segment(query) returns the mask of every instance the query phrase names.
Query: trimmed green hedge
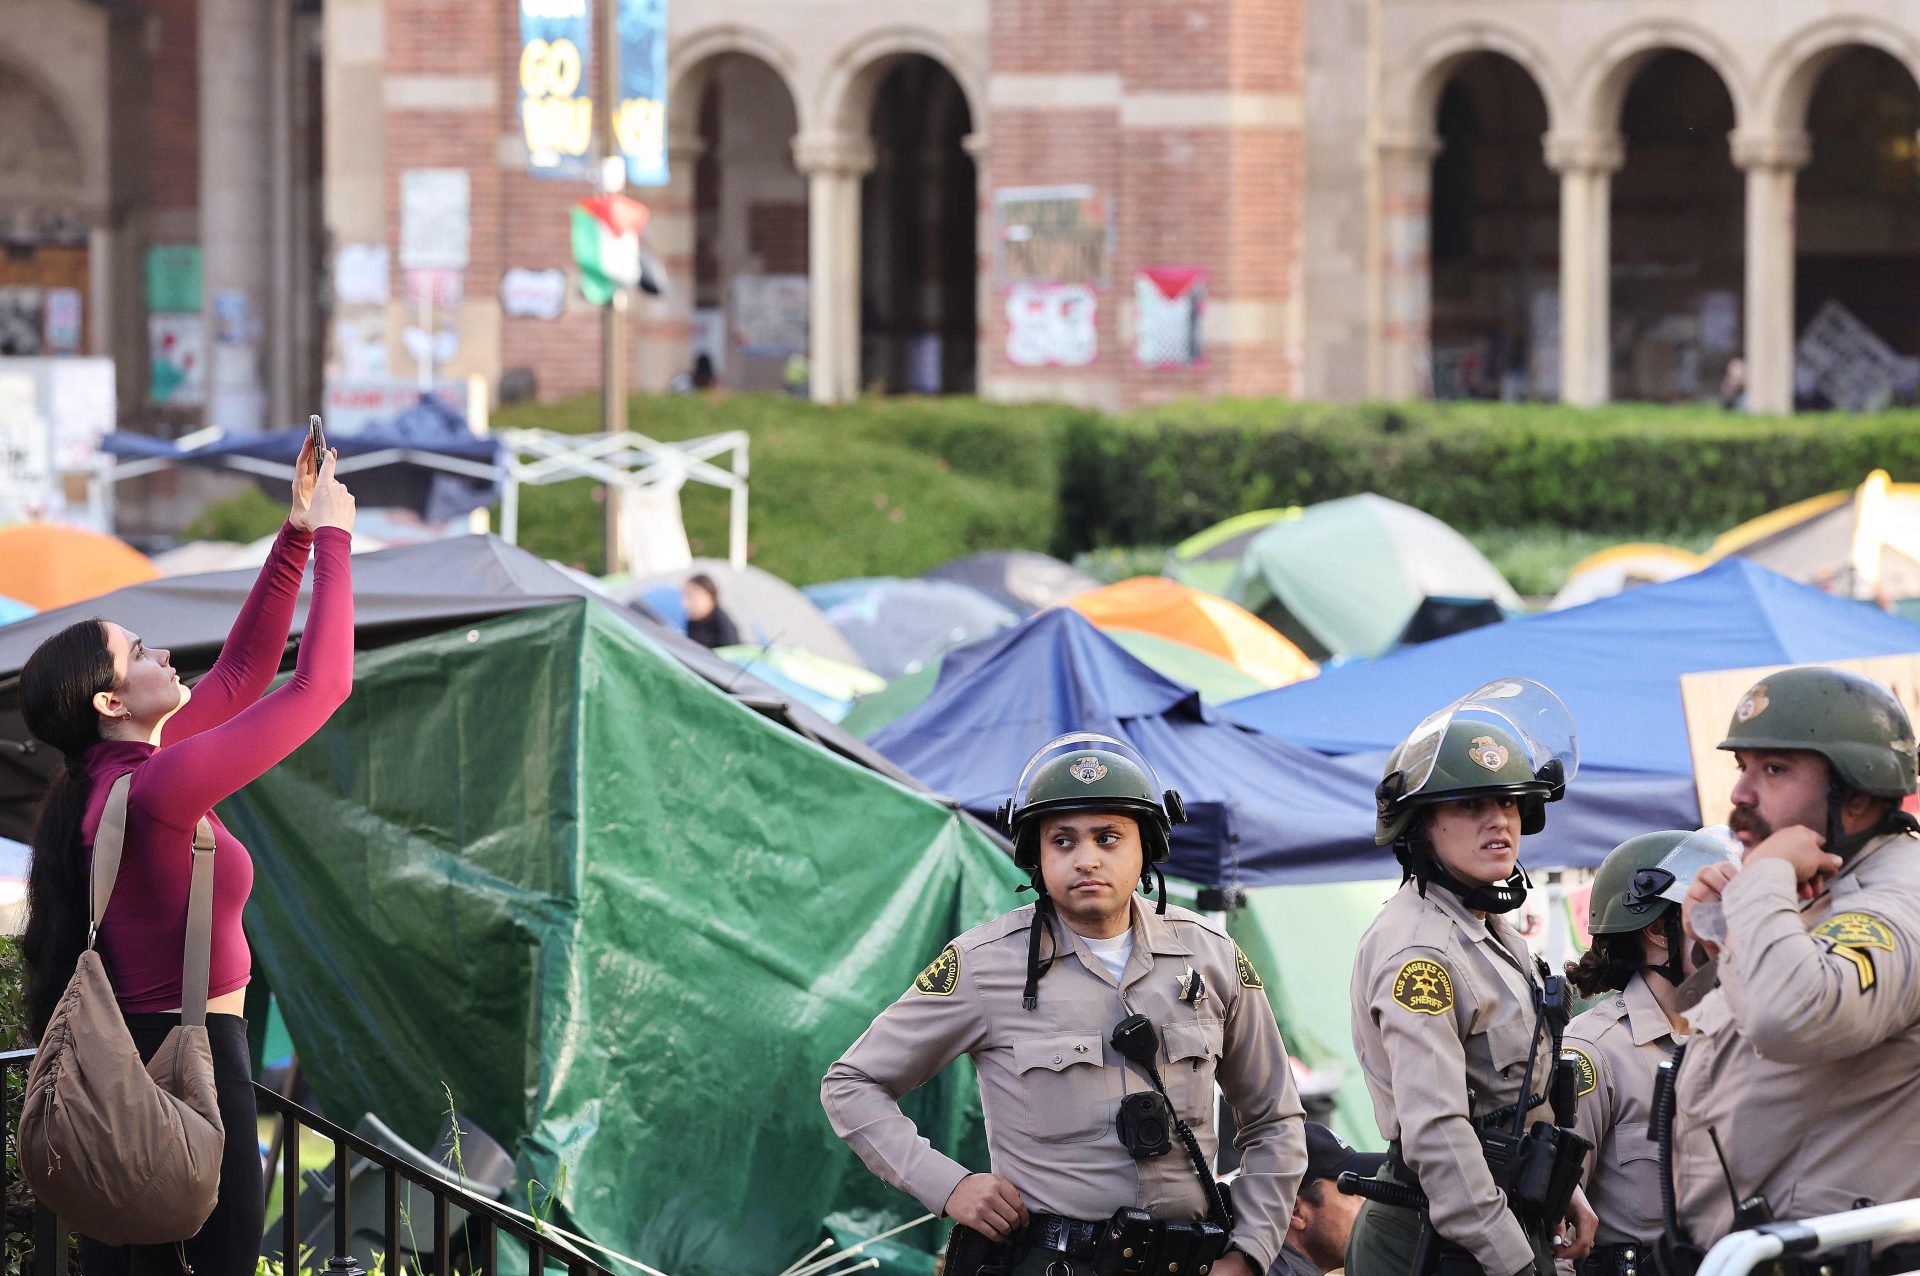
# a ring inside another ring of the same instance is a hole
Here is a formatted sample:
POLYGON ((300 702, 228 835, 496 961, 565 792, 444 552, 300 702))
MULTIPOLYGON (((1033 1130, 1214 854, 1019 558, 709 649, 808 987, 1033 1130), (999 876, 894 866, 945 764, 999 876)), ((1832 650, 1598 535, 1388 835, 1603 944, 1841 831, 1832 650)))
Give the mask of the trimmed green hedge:
POLYGON ((1719 531, 1797 499, 1855 485, 1876 466, 1902 477, 1920 474, 1920 413, 1753 418, 1698 409, 1627 405, 1587 411, 1538 405, 1432 404, 1338 406, 1223 400, 1143 410, 1121 419, 1074 422, 1062 443, 1061 527, 1070 535, 1066 548, 1174 542, 1244 509, 1314 502, 1370 490, 1416 506, 1460 528, 1544 525, 1595 533, 1699 535, 1719 531))
MULTIPOLYGON (((635 397, 629 411, 634 429, 668 440, 743 428, 752 436, 751 554, 757 564, 798 583, 874 574, 912 575, 962 554, 986 548, 1036 548, 1067 556, 1094 549, 1166 546, 1238 512, 1373 491, 1416 506, 1469 533, 1525 528, 1523 550, 1557 564, 1583 540, 1660 539, 1692 544, 1790 501, 1856 485, 1874 467, 1920 479, 1920 413, 1755 418, 1702 409, 1629 405, 1590 410, 1495 404, 1332 405, 1240 400, 1177 403, 1116 418, 1061 406, 992 404, 970 399, 869 399, 833 409, 768 395, 635 397)), ((601 509, 593 483, 579 481, 522 491, 522 543, 535 552, 597 571, 600 563, 601 509)), ((197 533, 241 539, 276 528, 283 511, 252 493, 208 511, 197 533)), ((682 492, 686 521, 697 554, 724 554, 727 500, 716 490, 691 484, 682 492)), ((495 423, 582 432, 600 428, 597 398, 502 410, 495 423)), ((1557 567, 1532 573, 1549 584, 1557 567)))

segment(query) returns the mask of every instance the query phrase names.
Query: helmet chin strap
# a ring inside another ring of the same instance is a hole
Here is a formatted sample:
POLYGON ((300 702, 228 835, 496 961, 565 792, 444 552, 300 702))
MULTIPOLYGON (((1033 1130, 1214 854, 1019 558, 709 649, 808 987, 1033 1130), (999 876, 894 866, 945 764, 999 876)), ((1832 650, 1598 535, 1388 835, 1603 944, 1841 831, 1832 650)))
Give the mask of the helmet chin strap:
POLYGON ((1491 914, 1504 914, 1515 910, 1524 903, 1531 881, 1523 866, 1516 861, 1515 870, 1503 881, 1491 884, 1477 884, 1465 882, 1449 871, 1432 852, 1424 838, 1408 847, 1413 875, 1419 880, 1422 897, 1429 884, 1437 885, 1456 895, 1468 909, 1491 914))
POLYGON ((1659 973, 1674 987, 1678 988, 1686 979, 1683 962, 1684 940, 1680 910, 1677 906, 1667 910, 1662 920, 1668 955, 1666 961, 1658 964, 1644 963, 1642 969, 1659 973))
POLYGON ((1854 834, 1847 834, 1844 827, 1843 808, 1849 792, 1836 776, 1829 775, 1826 805, 1825 849, 1847 860, 1873 838, 1886 834, 1920 830, 1920 826, 1911 815, 1894 805, 1878 823, 1854 834))

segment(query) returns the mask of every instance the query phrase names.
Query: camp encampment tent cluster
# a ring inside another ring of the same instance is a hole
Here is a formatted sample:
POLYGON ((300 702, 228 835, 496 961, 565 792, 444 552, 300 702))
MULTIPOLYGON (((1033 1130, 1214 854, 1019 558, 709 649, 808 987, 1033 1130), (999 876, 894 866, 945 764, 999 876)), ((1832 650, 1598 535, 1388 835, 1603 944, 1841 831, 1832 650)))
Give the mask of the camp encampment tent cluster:
MULTIPOLYGON (((314 741, 220 808, 257 865, 248 921, 262 993, 270 986, 319 1102, 348 1121, 373 1110, 410 1141, 430 1141, 452 1092, 461 1113, 504 1143, 522 1180, 592 1185, 562 1198, 559 1216, 586 1235, 676 1274, 781 1268, 833 1218, 902 1221, 917 1211, 865 1173, 819 1118, 815 1088, 826 1065, 949 937, 1020 902, 996 811, 1025 756, 1052 735, 1089 729, 1130 740, 1187 799, 1169 868, 1179 895, 1248 900, 1228 924, 1261 968, 1295 1056, 1342 1095, 1335 1128, 1377 1144, 1347 1044, 1345 991, 1327 982, 1398 877, 1390 853, 1372 843, 1373 791, 1389 750, 1438 699, 1501 676, 1534 677, 1555 688, 1580 724, 1580 774, 1525 857, 1540 878, 1531 937, 1565 955, 1579 949, 1580 871, 1634 832, 1700 822, 1678 679, 1700 671, 1920 652, 1920 627, 1856 599, 1904 578, 1903 490, 1879 477, 1727 535, 1704 560, 1668 546, 1623 545, 1580 566, 1552 610, 1533 615, 1465 539, 1421 513, 1374 496, 1242 516, 1174 548, 1162 575, 1102 586, 1060 561, 1026 551, 974 555, 914 578, 872 578, 796 587, 757 568, 703 560, 673 575, 614 583, 582 578, 489 537, 465 537, 355 554, 356 693, 314 741), (711 652, 683 636, 679 583, 696 570, 713 577, 741 643, 711 652)), ((101 614, 167 640, 185 677, 206 671, 255 576, 250 566, 182 574, 84 532, 0 529, 0 838, 22 839, 55 760, 32 746, 18 714, 18 669, 34 645, 75 619, 101 614), (8 534, 28 536, 51 574, 3 551, 8 534)), ((935 1145, 966 1159, 982 1156, 971 1072, 960 1067, 906 1099, 935 1145)))

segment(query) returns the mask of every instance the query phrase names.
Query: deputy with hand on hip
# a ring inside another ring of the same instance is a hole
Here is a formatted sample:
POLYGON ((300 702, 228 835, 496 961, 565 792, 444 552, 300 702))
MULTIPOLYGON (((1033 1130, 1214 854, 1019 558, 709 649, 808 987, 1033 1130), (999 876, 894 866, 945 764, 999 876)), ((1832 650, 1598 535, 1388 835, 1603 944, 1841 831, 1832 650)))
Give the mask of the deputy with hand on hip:
POLYGON ((1215 923, 1167 904, 1158 866, 1168 857, 1172 824, 1185 816, 1177 793, 1161 789, 1136 749, 1109 736, 1062 735, 1033 755, 1002 815, 1039 899, 954 939, 825 1074, 821 1098, 833 1127, 876 1174, 957 1222, 948 1252, 947 1276, 1088 1276, 1095 1271, 1260 1276, 1281 1249, 1306 1159, 1303 1112, 1277 1024, 1254 966, 1215 923), (899 1108, 899 1099, 964 1053, 975 1060, 986 1120, 992 1172, 974 1172, 934 1150, 899 1108), (1234 1110, 1243 1166, 1230 1198, 1213 1178, 1215 1084, 1234 1110), (1158 908, 1135 895, 1150 864, 1160 885, 1158 908))

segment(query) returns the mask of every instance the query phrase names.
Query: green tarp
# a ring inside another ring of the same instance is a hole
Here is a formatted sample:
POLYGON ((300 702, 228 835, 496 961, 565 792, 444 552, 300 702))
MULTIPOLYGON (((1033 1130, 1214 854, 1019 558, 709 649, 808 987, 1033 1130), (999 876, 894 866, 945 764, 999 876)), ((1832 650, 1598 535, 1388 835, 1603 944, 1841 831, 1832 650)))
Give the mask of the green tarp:
MULTIPOLYGON (((823 1070, 949 937, 1015 904, 1019 876, 1005 855, 962 816, 770 723, 694 676, 598 603, 575 600, 361 654, 352 697, 312 741, 221 809, 253 854, 258 878, 246 918, 257 961, 280 999, 305 1071, 326 1111, 349 1126, 371 1109, 416 1144, 430 1141, 448 1101, 514 1152, 520 1178, 510 1202, 523 1209, 558 1190, 561 1217, 588 1235, 677 1276, 779 1270, 810 1246, 834 1211, 878 1211, 901 1220, 919 1208, 869 1175, 827 1126, 816 1095, 823 1070)), ((904 1103, 934 1143, 973 1165, 986 1164, 971 1068, 955 1067, 904 1103)))

